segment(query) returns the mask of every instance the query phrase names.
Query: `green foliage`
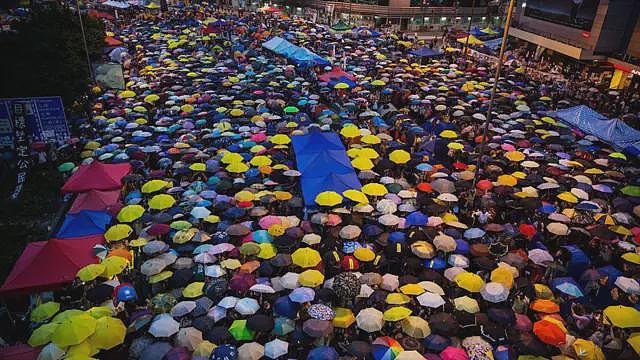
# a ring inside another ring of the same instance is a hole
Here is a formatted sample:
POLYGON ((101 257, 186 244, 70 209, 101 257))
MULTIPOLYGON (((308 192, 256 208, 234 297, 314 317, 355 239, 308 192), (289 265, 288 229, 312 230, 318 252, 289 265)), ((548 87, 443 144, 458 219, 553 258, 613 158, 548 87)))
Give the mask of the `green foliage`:
MULTIPOLYGON (((0 97, 61 96, 67 107, 84 97, 90 83, 90 75, 82 40, 80 23, 77 13, 56 3, 47 3, 33 7, 28 17, 15 27, 15 32, 0 34, 0 49, 3 49, 0 58, 0 97)), ((99 59, 104 45, 104 25, 97 19, 83 15, 83 19, 89 52, 92 61, 99 59)))

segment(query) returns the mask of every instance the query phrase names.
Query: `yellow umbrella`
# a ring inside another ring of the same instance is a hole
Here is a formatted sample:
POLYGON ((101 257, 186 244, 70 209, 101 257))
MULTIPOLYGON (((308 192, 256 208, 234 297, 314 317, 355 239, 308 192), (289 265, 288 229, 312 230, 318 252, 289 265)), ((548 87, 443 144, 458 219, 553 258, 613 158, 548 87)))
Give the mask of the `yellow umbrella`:
POLYGON ((360 132, 359 128, 353 125, 347 125, 349 126, 345 126, 341 129, 340 134, 346 138, 354 138, 359 136, 360 132))
POLYGON ((175 204, 176 200, 171 195, 165 194, 160 194, 152 197, 148 202, 149 208, 157 210, 162 210, 167 209, 171 207, 175 204))
POLYGON ((447 146, 448 148, 454 150, 462 150, 464 149, 464 145, 458 142, 451 142, 447 144, 447 146))
POLYGON ((134 92, 130 90, 127 90, 120 92, 119 96, 124 99, 128 98, 132 98, 136 96, 135 92, 134 92))
POLYGON ((165 181, 156 179, 155 179, 145 183, 140 190, 144 193, 152 193, 158 191, 167 187, 169 183, 165 181))
POLYGON ((512 187, 516 185, 517 183, 517 178, 511 175, 507 175, 500 175, 497 180, 497 182, 501 185, 509 186, 512 187))
POLYGON ((467 296, 463 296, 454 299, 454 303, 455 307, 456 310, 465 311, 469 313, 474 314, 480 311, 480 310, 478 302, 474 299, 467 296))
POLYGON ((386 295, 386 300, 385 300, 387 304, 396 305, 400 305, 408 303, 412 300, 411 299, 410 297, 404 294, 400 293, 390 293, 386 295))
POLYGON ((365 194, 360 191, 352 189, 350 189, 343 192, 343 196, 350 200, 351 200, 359 204, 367 204, 370 202, 369 201, 365 194))
POLYGON ((364 136, 359 140, 363 143, 368 144, 377 144, 381 143, 381 139, 377 136, 372 134, 369 134, 364 136))
POLYGON ((250 160, 250 164, 257 167, 264 166, 268 166, 272 164, 272 160, 269 157, 261 155, 262 156, 256 156, 250 160))
POLYGON ((410 160, 411 156, 407 151, 403 150, 395 150, 389 154, 389 159, 393 162, 397 164, 404 164, 408 162, 410 160))
POLYGON ((372 80, 371 85, 376 86, 384 86, 387 84, 383 81, 378 79, 373 81, 372 80))
POLYGON ((425 289, 421 286, 417 284, 405 284, 399 288, 402 293, 404 294, 411 295, 415 295, 413 296, 419 295, 425 292, 425 289))
POLYGON ((513 274, 509 268, 499 266, 491 272, 490 277, 491 281, 499 283, 503 285, 510 290, 513 285, 514 279, 513 274))
POLYGON ((50 318, 54 316, 60 309, 60 303, 56 302, 50 301, 39 305, 31 311, 30 318, 32 322, 41 322, 50 318))
POLYGON ((193 282, 185 287, 182 292, 182 295, 186 298, 195 298, 200 296, 204 294, 203 293, 204 282, 193 282))
POLYGON ((89 314, 91 316, 96 319, 99 319, 103 317, 110 317, 114 315, 114 311, 110 308, 105 306, 95 306, 85 311, 85 313, 89 314))
POLYGON ((110 227, 104 234, 105 239, 110 242, 113 241, 117 241, 125 239, 133 233, 133 229, 129 225, 125 224, 117 224, 110 227))
POLYGON ((289 136, 282 134, 279 134, 275 135, 270 138, 270 142, 277 145, 286 145, 290 143, 291 142, 291 138, 290 140, 289 136))
POLYGON ((335 313, 335 317, 333 319, 333 326, 340 328, 347 328, 351 326, 356 320, 356 319, 351 309, 339 307, 333 309, 335 313))
POLYGON ((247 202, 255 200, 255 195, 252 193, 248 191, 244 190, 239 192, 234 195, 234 199, 239 202, 247 202))
POLYGON ((428 322, 422 318, 417 316, 410 316, 401 321, 402 331, 406 334, 417 339, 422 339, 430 335, 431 331, 428 322))
POLYGON ((189 166, 189 169, 193 171, 206 171, 206 164, 202 163, 198 162, 200 163, 194 163, 189 166))
POLYGON ((291 192, 283 191, 275 191, 274 194, 277 200, 282 201, 284 201, 289 200, 293 198, 293 194, 289 193, 291 192))
POLYGON ((572 345, 573 348, 579 360, 605 360, 605 357, 601 349, 594 342, 583 339, 577 339, 572 345))
POLYGON ((303 286, 310 287, 316 287, 320 285, 324 282, 324 275, 317 270, 313 269, 311 270, 307 270, 299 274, 298 282, 303 286))
POLYGON ((318 205, 323 206, 334 206, 339 204, 343 202, 343 197, 339 194, 333 191, 325 191, 320 193, 316 196, 315 201, 318 205))
POLYGON ((296 265, 305 268, 315 267, 320 263, 322 259, 318 251, 307 247, 308 248, 300 248, 295 251, 291 256, 292 262, 296 265))
POLYGON ((78 344, 70 346, 67 350, 66 354, 65 359, 80 360, 92 359, 90 356, 97 354, 100 350, 93 345, 90 341, 86 340, 78 344))
POLYGON ((209 359, 211 354, 216 347, 216 345, 206 340, 200 342, 194 351, 193 354, 194 357, 209 359))
POLYGON ((506 153, 505 152, 505 157, 511 161, 518 162, 523 161, 525 158, 525 154, 519 151, 510 151, 506 153))
POLYGON ((438 135, 443 138, 453 139, 458 137, 458 135, 455 131, 451 130, 444 130, 438 135))
POLYGON ((358 157, 362 157, 370 159, 376 159, 380 157, 380 156, 377 151, 371 148, 360 148, 359 151, 357 155, 358 157))
POLYGON ((374 165, 372 161, 370 159, 363 157, 357 157, 351 161, 352 166, 357 169, 360 170, 369 170, 373 169, 374 165))
POLYGON ((49 322, 56 323, 61 323, 66 320, 77 315, 80 315, 85 313, 84 311, 77 309, 70 309, 59 313, 49 322))
POLYGON ((150 104, 152 104, 159 100, 161 98, 156 94, 152 94, 145 96, 144 101, 150 104))
POLYGON ((553 293, 551 289, 547 286, 543 284, 536 283, 535 285, 534 283, 534 289, 536 296, 536 298, 544 299, 548 300, 553 298, 553 293))
POLYGON ((260 245, 259 243, 260 250, 258 254, 257 255, 258 258, 265 259, 270 259, 274 257, 277 253, 277 249, 274 244, 270 243, 261 243, 260 245))
POLYGON ((51 342, 52 336, 56 329, 60 324, 53 322, 51 323, 44 324, 34 330, 29 338, 27 342, 31 347, 41 346, 51 342))
POLYGON ((80 280, 85 282, 90 281, 95 279, 99 276, 104 273, 106 267, 102 264, 89 264, 78 270, 76 275, 80 280))
POLYGON ((348 89, 349 87, 349 85, 345 83, 341 82, 340 82, 335 85, 334 84, 334 89, 348 89))
POLYGON ((151 284, 159 283, 160 282, 168 279, 172 277, 173 273, 172 271, 166 270, 154 275, 150 276, 148 282, 151 284))
POLYGON ((640 354, 640 332, 633 332, 635 333, 631 333, 627 340, 627 341, 639 356, 640 354))
POLYGON ((632 236, 633 234, 632 232, 625 227, 621 225, 615 225, 609 227, 609 230, 620 235, 627 236, 632 236))
POLYGON ((408 318, 411 314, 412 312, 413 311, 403 306, 397 306, 391 308, 387 310, 383 313, 383 320, 388 321, 399 321, 408 318))
POLYGON ((221 159, 221 162, 226 164, 230 164, 244 161, 244 158, 240 154, 233 152, 227 151, 227 153, 226 151, 221 159))
POLYGON ((362 192, 367 195, 374 196, 383 196, 387 194, 388 192, 387 188, 383 185, 378 183, 368 183, 362 187, 362 192))
POLYGON ((368 247, 361 247, 357 249, 356 249, 353 254, 355 258, 361 261, 366 262, 372 261, 374 260, 376 256, 374 252, 368 247))
POLYGON ((230 115, 235 116, 233 117, 238 117, 244 115, 244 111, 240 109, 233 109, 230 111, 230 115))
POLYGON ((53 343, 62 348, 81 343, 95 332, 97 320, 87 314, 83 313, 82 314, 71 317, 60 323, 53 333, 51 339, 53 343))
POLYGON ((226 269, 234 270, 238 268, 242 265, 238 259, 225 259, 219 264, 224 268, 228 268, 226 269))
POLYGON ((249 166, 242 162, 236 162, 238 163, 233 163, 228 165, 226 168, 227 171, 234 173, 243 173, 249 170, 249 166))
POLYGON ((114 276, 119 274, 126 269, 129 264, 128 260, 122 257, 118 256, 111 256, 103 260, 101 264, 104 265, 105 269, 102 276, 108 279, 112 278, 114 276))
POLYGON ((640 312, 634 308, 625 306, 618 305, 616 306, 610 306, 604 309, 603 313, 604 317, 604 323, 613 325, 620 328, 629 328, 640 327, 640 312))
POLYGON ((640 254, 636 253, 629 252, 622 255, 621 258, 629 262, 636 264, 640 264, 640 254))
POLYGON ((128 205, 123 207, 118 213, 117 217, 118 221, 123 222, 132 222, 138 219, 142 216, 144 212, 144 208, 140 205, 134 204, 136 205, 128 205))
POLYGON ((475 85, 474 84, 470 82, 466 82, 466 83, 462 85, 461 90, 465 92, 467 92, 474 91, 475 87, 475 85))
POLYGON ((564 192, 557 195, 558 200, 559 199, 570 203, 578 203, 578 199, 576 196, 569 192, 564 192))
POLYGON ((89 340, 96 348, 106 350, 111 349, 123 343, 127 331, 126 327, 120 319, 112 317, 102 317, 97 320, 95 331, 89 340))
POLYGON ((481 289, 484 284, 482 278, 474 273, 468 272, 462 272, 455 277, 454 280, 459 287, 468 291, 476 293, 480 292, 481 289))

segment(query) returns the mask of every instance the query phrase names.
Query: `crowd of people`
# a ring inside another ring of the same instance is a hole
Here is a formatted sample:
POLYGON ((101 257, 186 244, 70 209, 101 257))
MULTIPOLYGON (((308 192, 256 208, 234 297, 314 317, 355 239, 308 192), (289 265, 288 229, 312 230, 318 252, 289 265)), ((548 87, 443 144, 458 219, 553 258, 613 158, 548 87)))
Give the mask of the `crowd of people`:
POLYGON ((62 163, 59 169, 70 177, 81 166, 97 161, 107 164, 131 164, 131 173, 124 177, 119 204, 106 209, 113 217, 104 235, 107 243, 96 251, 101 262, 82 268, 73 284, 47 298, 30 313, 31 329, 24 339, 31 347, 42 347, 41 359, 305 359, 637 359, 640 353, 640 252, 640 173, 636 160, 555 119, 552 111, 585 102, 582 90, 573 97, 549 84, 537 83, 516 67, 507 67, 498 81, 495 102, 489 104, 494 68, 452 49, 439 58, 421 59, 410 54, 420 43, 404 41, 391 32, 374 36, 366 29, 338 32, 305 20, 272 13, 223 14, 204 5, 192 5, 154 19, 108 23, 109 36, 123 42, 119 58, 126 63, 126 91, 94 88, 93 119, 81 126, 75 161, 62 163), (345 152, 349 159, 340 169, 354 171, 362 186, 337 192, 326 188, 308 203, 300 178, 307 176, 291 143, 298 137, 327 134, 338 134, 340 141, 317 153, 319 158, 345 152), (333 65, 317 61, 294 63, 261 46, 275 35, 308 49, 333 65), (489 105, 491 120, 484 134, 489 105))

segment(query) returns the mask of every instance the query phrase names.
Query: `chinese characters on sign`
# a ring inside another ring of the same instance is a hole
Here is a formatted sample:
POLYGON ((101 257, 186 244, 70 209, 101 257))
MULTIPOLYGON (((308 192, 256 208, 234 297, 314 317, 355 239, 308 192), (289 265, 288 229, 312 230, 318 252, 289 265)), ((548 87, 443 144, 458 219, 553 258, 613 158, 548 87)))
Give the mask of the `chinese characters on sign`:
POLYGON ((12 103, 12 111, 14 123, 14 135, 16 155, 16 161, 17 179, 16 186, 10 197, 12 200, 16 200, 22 192, 28 171, 29 165, 29 144, 27 134, 27 124, 26 117, 28 105, 27 103, 19 102, 12 103))

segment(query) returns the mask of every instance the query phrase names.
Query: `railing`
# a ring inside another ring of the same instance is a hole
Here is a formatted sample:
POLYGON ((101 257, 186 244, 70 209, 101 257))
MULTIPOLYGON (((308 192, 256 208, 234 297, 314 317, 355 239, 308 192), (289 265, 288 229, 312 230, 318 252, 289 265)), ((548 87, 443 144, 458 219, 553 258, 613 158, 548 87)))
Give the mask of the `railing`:
POLYGON ((434 15, 449 15, 468 16, 472 15, 477 16, 487 15, 487 7, 478 7, 474 8, 468 7, 420 7, 404 7, 384 6, 367 4, 332 1, 314 0, 302 0, 303 6, 326 9, 328 5, 332 5, 335 12, 351 12, 359 14, 385 17, 390 16, 396 17, 400 16, 405 17, 416 17, 434 15))

